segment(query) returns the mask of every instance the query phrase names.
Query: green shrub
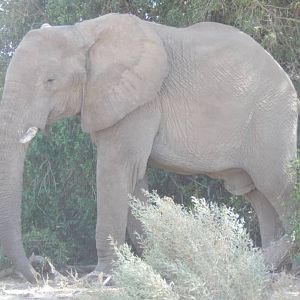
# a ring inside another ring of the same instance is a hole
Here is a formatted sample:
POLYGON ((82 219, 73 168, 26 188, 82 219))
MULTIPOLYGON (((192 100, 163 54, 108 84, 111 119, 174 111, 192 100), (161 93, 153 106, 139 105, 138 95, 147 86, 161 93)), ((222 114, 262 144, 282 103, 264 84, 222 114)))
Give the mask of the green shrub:
POLYGON ((232 210, 223 206, 219 207, 215 204, 208 204, 203 200, 193 199, 194 207, 189 211, 174 203, 172 199, 166 198, 161 199, 157 194, 146 194, 152 205, 145 205, 134 199, 131 204, 135 215, 142 223, 146 234, 146 238, 140 238, 144 248, 143 260, 134 256, 126 245, 116 249, 117 259, 114 271, 114 282, 124 295, 124 299, 245 299, 266 299, 268 292, 268 278, 261 251, 254 248, 248 234, 244 228, 244 224, 232 210))
POLYGON ((26 251, 29 256, 33 252, 37 255, 48 256, 57 268, 67 264, 90 264, 95 263, 96 255, 95 238, 96 208, 95 175, 95 150, 88 136, 80 131, 80 123, 75 119, 60 121, 51 127, 47 137, 39 134, 30 145, 25 163, 22 220, 23 239, 26 251))
MULTIPOLYGON (((298 156, 297 158, 292 164, 292 173, 293 171, 296 179, 296 184, 295 184, 291 199, 291 202, 285 203, 286 207, 289 211, 289 226, 290 226, 288 234, 292 236, 295 240, 296 243, 299 247, 300 243, 300 157, 298 152, 298 156)), ((296 256, 297 256, 297 260, 300 261, 300 255, 299 250, 296 256)))
POLYGON ((48 257, 54 260, 56 265, 64 265, 69 259, 68 254, 69 256, 68 244, 66 240, 60 239, 58 233, 54 231, 50 231, 49 229, 37 229, 33 227, 30 232, 26 232, 23 236, 23 240, 25 248, 29 254, 41 255, 45 257, 48 257))
POLYGON ((9 267, 12 265, 11 261, 4 255, 1 246, 0 249, 0 271, 9 267))

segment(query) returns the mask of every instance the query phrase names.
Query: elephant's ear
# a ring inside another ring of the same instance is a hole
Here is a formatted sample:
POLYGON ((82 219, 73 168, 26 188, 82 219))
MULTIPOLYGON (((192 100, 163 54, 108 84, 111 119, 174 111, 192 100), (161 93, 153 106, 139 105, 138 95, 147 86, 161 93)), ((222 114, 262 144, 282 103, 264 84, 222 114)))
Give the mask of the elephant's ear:
POLYGON ((156 25, 148 23, 130 15, 126 15, 110 14, 98 19, 97 27, 94 33, 97 37, 94 43, 89 50, 87 67, 88 71, 87 80, 81 115, 83 130, 87 132, 94 132, 112 126, 138 107, 150 102, 154 100, 168 72, 168 67, 167 56, 161 40, 154 29, 156 25))

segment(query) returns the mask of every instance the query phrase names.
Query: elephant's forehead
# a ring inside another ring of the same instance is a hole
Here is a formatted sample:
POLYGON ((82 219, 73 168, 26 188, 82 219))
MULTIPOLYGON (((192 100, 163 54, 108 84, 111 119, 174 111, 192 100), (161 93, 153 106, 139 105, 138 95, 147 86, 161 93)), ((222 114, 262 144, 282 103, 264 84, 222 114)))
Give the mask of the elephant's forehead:
POLYGON ((9 66, 7 77, 8 79, 11 75, 13 80, 23 80, 24 78, 33 77, 33 76, 38 77, 41 73, 42 69, 43 70, 49 69, 49 65, 53 68, 60 65, 61 57, 62 53, 56 52, 50 53, 45 46, 41 46, 37 45, 28 47, 22 45, 17 48, 13 56, 9 66))
POLYGON ((50 53, 54 55, 56 53, 60 53, 70 47, 68 40, 61 32, 60 30, 56 29, 48 28, 44 28, 46 29, 35 30, 28 32, 20 43, 18 48, 22 48, 26 50, 27 49, 37 54, 46 53, 50 53))
POLYGON ((34 43, 29 40, 23 40, 19 46, 16 50, 13 56, 12 63, 23 65, 26 64, 32 68, 36 65, 40 65, 44 62, 51 62, 53 63, 61 61, 62 58, 66 52, 64 51, 65 47, 56 47, 48 42, 43 44, 35 42, 34 43))
MULTIPOLYGON (((26 45, 21 45, 21 46, 17 48, 14 54, 12 59, 11 64, 15 64, 16 66, 23 65, 24 67, 24 64, 31 67, 32 68, 37 64, 41 64, 43 61, 48 60, 49 62, 49 50, 42 46, 34 45, 29 46, 31 47, 26 47, 26 45), (44 54, 48 53, 48 55, 47 56, 44 54)), ((51 57, 58 56, 59 56, 59 52, 57 52, 55 56, 54 54, 54 50, 51 56, 51 57)))

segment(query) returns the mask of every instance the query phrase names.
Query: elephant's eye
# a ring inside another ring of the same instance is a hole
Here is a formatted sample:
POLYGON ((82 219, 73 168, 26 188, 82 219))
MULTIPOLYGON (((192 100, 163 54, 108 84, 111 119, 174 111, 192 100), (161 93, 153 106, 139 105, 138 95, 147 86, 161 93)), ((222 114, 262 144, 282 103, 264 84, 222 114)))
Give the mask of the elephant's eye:
POLYGON ((54 86, 55 78, 53 77, 49 77, 44 81, 44 85, 47 90, 51 91, 54 87, 55 85, 54 86))
POLYGON ((53 89, 53 84, 55 81, 56 80, 52 77, 48 77, 50 78, 46 79, 45 84, 44 82, 46 89, 51 90, 53 89))

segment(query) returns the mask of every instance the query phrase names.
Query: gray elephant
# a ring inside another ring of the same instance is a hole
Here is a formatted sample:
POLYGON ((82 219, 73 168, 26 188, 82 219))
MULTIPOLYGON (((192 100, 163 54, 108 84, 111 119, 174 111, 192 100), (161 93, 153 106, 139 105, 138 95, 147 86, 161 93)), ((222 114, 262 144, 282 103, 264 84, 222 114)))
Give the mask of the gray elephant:
POLYGON ((109 234, 120 243, 124 243, 126 227, 130 233, 136 225, 128 207, 128 194, 139 195, 141 187, 147 187, 145 172, 148 163, 181 174, 203 174, 224 180, 225 186, 233 195, 245 195, 253 206, 258 216, 262 240, 262 247, 266 248, 283 235, 287 225, 288 208, 287 201, 293 186, 293 177, 289 169, 290 162, 296 157, 296 137, 298 109, 296 92, 288 76, 273 58, 249 36, 232 27, 215 23, 201 23, 185 28, 174 28, 144 21, 132 15, 111 14, 69 26, 55 27, 45 26, 27 33, 15 52, 8 69, 0 111, 0 161, 1 165, 0 184, 0 242, 5 252, 28 280, 36 282, 36 274, 26 257, 21 239, 20 220, 23 166, 26 149, 37 131, 62 118, 80 114, 83 131, 89 132, 97 148, 97 216, 96 241, 98 260, 96 271, 107 273, 111 271, 113 253, 107 239, 109 234))

